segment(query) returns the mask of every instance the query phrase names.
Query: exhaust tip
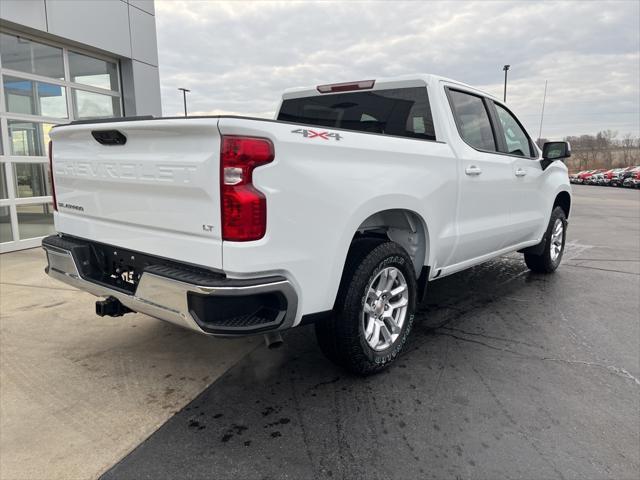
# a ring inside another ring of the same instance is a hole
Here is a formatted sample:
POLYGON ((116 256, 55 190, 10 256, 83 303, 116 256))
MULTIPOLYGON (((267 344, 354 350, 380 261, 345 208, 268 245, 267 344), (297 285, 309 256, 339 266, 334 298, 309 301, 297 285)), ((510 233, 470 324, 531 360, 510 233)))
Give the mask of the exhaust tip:
POLYGON ((267 348, 271 350, 276 349, 282 346, 284 342, 280 333, 276 332, 272 332, 270 333, 264 334, 265 343, 267 348))

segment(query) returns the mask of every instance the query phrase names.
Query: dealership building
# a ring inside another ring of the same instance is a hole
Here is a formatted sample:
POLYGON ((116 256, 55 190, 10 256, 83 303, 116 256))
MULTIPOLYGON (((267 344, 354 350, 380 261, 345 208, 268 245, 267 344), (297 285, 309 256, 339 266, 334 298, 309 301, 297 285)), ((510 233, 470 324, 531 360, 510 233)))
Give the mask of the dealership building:
POLYGON ((154 5, 153 0, 0 0, 0 253, 38 246, 42 238, 53 231, 52 202, 47 151, 49 131, 56 124, 86 119, 144 115, 161 116, 160 91, 154 5))

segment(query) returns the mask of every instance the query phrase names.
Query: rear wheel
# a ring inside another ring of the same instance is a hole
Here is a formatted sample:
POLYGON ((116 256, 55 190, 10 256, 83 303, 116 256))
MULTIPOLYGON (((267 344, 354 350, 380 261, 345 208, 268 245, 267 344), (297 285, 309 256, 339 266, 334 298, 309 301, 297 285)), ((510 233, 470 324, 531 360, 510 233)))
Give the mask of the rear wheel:
POLYGON ((380 371, 392 363, 402 349, 411 329, 415 312, 416 284, 415 274, 411 260, 403 249, 395 243, 372 240, 354 241, 347 261, 333 314, 329 320, 316 324, 316 333, 321 349, 330 360, 352 372, 359 374, 370 374, 380 371))
POLYGON ((548 227, 543 241, 544 245, 540 254, 526 253, 524 255, 525 262, 529 269, 537 273, 553 273, 559 266, 563 256, 566 237, 566 230, 567 222, 565 212, 559 207, 555 207, 552 213, 548 227))

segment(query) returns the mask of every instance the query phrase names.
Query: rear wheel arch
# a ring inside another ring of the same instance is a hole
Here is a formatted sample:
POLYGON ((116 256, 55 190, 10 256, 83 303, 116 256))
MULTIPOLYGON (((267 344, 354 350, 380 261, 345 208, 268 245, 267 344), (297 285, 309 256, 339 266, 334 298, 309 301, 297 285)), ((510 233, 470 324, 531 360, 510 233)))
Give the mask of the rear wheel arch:
POLYGON ((393 241, 403 248, 411 258, 417 278, 419 277, 424 267, 429 261, 430 245, 428 228, 423 218, 414 211, 406 209, 389 209, 370 214, 358 227, 351 242, 361 238, 377 238, 383 241, 393 241))

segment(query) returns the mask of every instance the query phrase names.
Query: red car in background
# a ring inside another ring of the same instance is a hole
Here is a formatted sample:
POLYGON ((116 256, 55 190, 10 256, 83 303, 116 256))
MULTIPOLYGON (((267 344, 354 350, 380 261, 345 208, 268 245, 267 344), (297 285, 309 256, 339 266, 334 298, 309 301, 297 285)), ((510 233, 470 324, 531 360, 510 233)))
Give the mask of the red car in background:
POLYGON ((615 171, 619 169, 613 168, 603 172, 601 185, 610 185, 610 183, 615 171))
POLYGON ((602 170, 604 169, 594 169, 596 170, 592 170, 587 173, 583 175, 583 183, 586 184, 594 184, 594 180, 595 180, 594 176, 604 171, 602 170))
POLYGON ((570 175, 570 180, 574 183, 580 184, 584 183, 586 177, 591 174, 595 172, 595 170, 581 170, 572 175, 570 175))

